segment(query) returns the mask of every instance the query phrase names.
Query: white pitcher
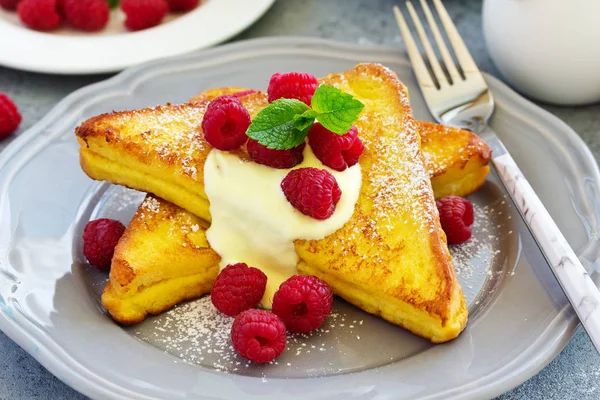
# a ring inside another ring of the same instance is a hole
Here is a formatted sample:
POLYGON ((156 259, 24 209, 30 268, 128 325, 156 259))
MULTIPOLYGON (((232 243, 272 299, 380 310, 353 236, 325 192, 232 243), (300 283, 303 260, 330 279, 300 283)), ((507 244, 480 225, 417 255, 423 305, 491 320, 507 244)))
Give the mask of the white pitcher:
POLYGON ((484 0, 483 11, 483 31, 492 60, 508 82, 518 90, 531 97, 545 102, 564 105, 583 104, 600 101, 600 0, 484 0))

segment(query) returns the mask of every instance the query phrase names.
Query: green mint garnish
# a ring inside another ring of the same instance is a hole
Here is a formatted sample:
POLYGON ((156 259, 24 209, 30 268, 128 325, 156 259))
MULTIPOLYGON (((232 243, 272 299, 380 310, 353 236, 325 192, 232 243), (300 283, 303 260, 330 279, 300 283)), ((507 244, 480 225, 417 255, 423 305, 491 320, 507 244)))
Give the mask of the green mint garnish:
POLYGON ((312 123, 308 124, 303 120, 302 114, 311 109, 308 106, 299 100, 293 99, 277 99, 258 113, 247 130, 247 135, 251 138, 270 149, 284 150, 293 148, 301 144, 304 140, 312 123))
POLYGON ((119 4, 120 0, 107 0, 107 2, 109 6, 111 9, 116 8, 119 4))
POLYGON ((251 138, 270 149, 284 150, 293 148, 304 142, 305 138, 316 119, 327 129, 339 135, 345 134, 357 120, 360 113, 364 107, 362 103, 349 94, 329 85, 320 85, 316 90, 311 100, 312 108, 297 99, 278 99, 259 112, 250 125, 246 133, 251 138))
POLYGON ((357 120, 360 113, 364 109, 364 104, 349 94, 329 85, 320 85, 316 90, 311 100, 312 109, 318 113, 316 119, 327 129, 339 135, 345 134, 357 120))

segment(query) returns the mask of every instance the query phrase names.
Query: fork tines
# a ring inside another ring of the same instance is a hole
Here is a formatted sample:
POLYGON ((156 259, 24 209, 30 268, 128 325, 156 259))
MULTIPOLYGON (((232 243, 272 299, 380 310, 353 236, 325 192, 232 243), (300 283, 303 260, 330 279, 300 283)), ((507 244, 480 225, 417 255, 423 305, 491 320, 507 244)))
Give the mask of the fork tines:
POLYGON ((441 0, 433 0, 438 16, 442 23, 446 35, 463 74, 461 75, 451 55, 441 34, 432 12, 426 0, 420 0, 421 6, 442 58, 443 66, 438 59, 417 13, 411 2, 407 0, 406 5, 421 42, 431 69, 430 73, 417 46, 399 8, 394 5, 394 12, 403 37, 405 42, 406 48, 418 80, 422 87, 435 88, 441 88, 467 78, 470 73, 480 75, 479 70, 466 47, 455 26, 442 3, 441 0))

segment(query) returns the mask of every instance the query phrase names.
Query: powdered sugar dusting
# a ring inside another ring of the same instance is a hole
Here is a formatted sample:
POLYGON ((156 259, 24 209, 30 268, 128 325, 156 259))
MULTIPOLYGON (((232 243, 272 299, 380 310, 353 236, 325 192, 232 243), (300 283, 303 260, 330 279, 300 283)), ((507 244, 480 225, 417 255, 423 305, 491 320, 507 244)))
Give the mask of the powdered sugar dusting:
MULTIPOLYGON (((174 355, 189 363, 207 366, 226 373, 236 373, 255 365, 237 354, 234 350, 230 338, 230 332, 234 319, 218 312, 213 306, 209 295, 200 299, 177 306, 158 319, 150 319, 146 323, 151 325, 151 329, 136 332, 136 336, 143 341, 150 342, 167 353, 174 355)), ((333 312, 321 327, 309 333, 297 335, 288 334, 286 349, 281 357, 269 363, 292 369, 296 368, 296 359, 317 354, 322 357, 328 352, 335 351, 339 345, 342 335, 345 346, 350 341, 359 341, 360 337, 354 330, 362 327, 364 320, 349 319, 344 313, 333 312)), ((331 369, 335 369, 332 363, 331 369)))
POLYGON ((477 271, 480 273, 491 274, 492 267, 495 263, 496 258, 500 255, 500 250, 497 250, 500 238, 496 232, 503 226, 493 225, 495 220, 491 218, 501 211, 504 200, 499 203, 480 206, 474 203, 474 212, 475 216, 472 228, 473 235, 470 240, 459 245, 449 246, 457 276, 465 280, 469 280, 474 275, 474 265, 480 266, 477 271), (479 262, 473 263, 476 258, 479 262))

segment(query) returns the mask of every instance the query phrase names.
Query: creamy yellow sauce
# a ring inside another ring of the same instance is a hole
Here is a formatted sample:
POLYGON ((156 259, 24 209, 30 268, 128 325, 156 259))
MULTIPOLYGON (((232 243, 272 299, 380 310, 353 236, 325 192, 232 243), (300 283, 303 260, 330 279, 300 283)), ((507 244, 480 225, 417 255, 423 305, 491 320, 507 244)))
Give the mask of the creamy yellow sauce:
POLYGON ((293 241, 297 239, 319 240, 331 234, 343 226, 351 217, 360 192, 361 182, 361 170, 358 164, 339 172, 325 166, 316 158, 308 144, 305 148, 303 162, 292 169, 311 167, 326 169, 334 175, 342 191, 342 195, 332 216, 322 221, 304 215, 297 210, 287 201, 280 186, 283 179, 291 169, 275 169, 252 162, 244 161, 234 154, 213 149, 208 156, 204 169, 205 190, 210 203, 212 223, 206 234, 208 241, 213 249, 222 257, 221 269, 231 263, 242 262, 261 269, 267 276, 268 280, 265 293, 260 306, 270 309, 275 291, 279 288, 280 284, 296 273, 298 257, 295 251, 293 241))

